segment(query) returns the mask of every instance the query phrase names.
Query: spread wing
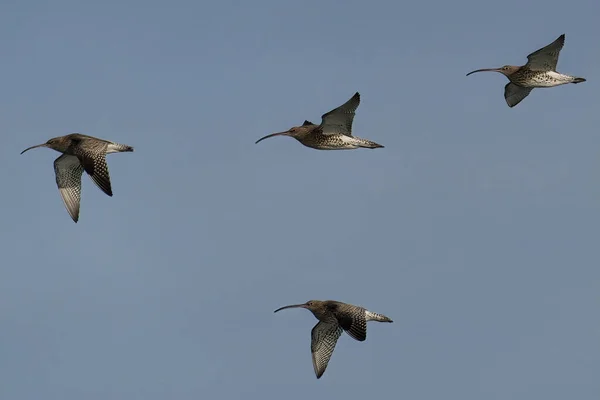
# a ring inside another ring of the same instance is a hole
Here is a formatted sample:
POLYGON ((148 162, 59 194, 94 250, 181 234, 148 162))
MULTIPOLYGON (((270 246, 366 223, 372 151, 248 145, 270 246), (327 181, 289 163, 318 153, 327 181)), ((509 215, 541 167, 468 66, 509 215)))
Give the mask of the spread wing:
POLYGON ((533 88, 522 87, 514 84, 511 82, 505 86, 505 91, 504 93, 505 99, 509 107, 513 107, 520 103, 523 99, 529 95, 533 88))
POLYGON ((563 34, 552 43, 532 53, 527 56, 528 60, 527 66, 532 70, 543 71, 555 71, 557 64, 560 52, 564 45, 565 35, 563 34))
POLYGON ((56 182, 63 201, 66 208, 72 219, 77 222, 79 217, 81 190, 81 179, 83 171, 83 168, 77 157, 69 155, 63 154, 54 161, 54 166, 56 178, 56 182))
POLYGON ((322 115, 322 121, 321 125, 324 135, 339 134, 343 134, 348 136, 352 136, 352 125, 356 109, 358 108, 360 101, 360 95, 357 91, 354 96, 341 106, 327 113, 322 115))
POLYGON ((336 344, 343 330, 340 326, 334 323, 330 323, 318 322, 311 331, 311 349, 313 365, 317 380, 322 376, 326 369, 333 352, 336 344))
POLYGON ((349 335, 353 338, 359 341, 363 341, 366 340, 366 334, 367 324, 364 310, 356 308, 355 312, 341 312, 336 315, 339 324, 344 330, 349 335))
POLYGON ((112 191, 108 167, 106 160, 106 152, 107 143, 99 142, 94 142, 95 146, 80 146, 76 148, 76 154, 81 164, 90 177, 101 190, 109 196, 112 196, 112 191))

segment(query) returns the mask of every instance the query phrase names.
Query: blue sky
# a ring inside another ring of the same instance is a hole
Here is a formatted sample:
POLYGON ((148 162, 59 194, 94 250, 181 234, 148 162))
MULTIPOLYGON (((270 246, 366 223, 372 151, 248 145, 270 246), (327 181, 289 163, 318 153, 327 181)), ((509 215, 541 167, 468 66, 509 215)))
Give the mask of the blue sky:
POLYGON ((598 245, 600 218, 600 98, 599 5, 597 1, 414 2, 378 1, 213 1, 4 1, 0 2, 0 46, 2 61, 0 176, 3 184, 0 237, 3 260, 0 271, 0 398, 8 400, 235 399, 372 398, 486 400, 596 400, 600 394, 600 275, 598 245), (55 184, 52 163, 59 153, 43 148, 20 155, 22 149, 74 131, 135 146, 135 152, 108 155, 114 197, 108 198, 84 175, 80 222, 74 225, 64 208, 55 184), (310 330, 317 321, 306 309, 272 313, 281 306, 313 299, 333 299, 360 305, 393 318, 394 324, 370 323, 366 342, 342 335, 323 379, 315 379, 310 358, 310 330), (507 107, 502 94, 506 79, 499 74, 464 75, 473 69, 525 63, 527 55, 562 35, 567 33, 557 70, 589 79, 585 83, 535 91, 514 109, 507 107), (313 120, 346 101, 358 90, 362 99, 354 121, 354 134, 385 144, 385 149, 332 152, 308 149, 288 137, 253 143, 262 136, 313 120))

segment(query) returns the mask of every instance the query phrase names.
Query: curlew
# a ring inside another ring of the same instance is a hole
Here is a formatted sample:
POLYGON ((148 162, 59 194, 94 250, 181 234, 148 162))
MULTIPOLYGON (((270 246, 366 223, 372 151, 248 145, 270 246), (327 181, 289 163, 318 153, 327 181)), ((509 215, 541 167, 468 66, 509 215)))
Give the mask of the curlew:
POLYGON ((354 96, 341 106, 323 115, 321 124, 317 125, 307 120, 301 126, 293 127, 287 131, 270 134, 259 139, 255 143, 274 136, 289 136, 294 138, 305 146, 315 149, 322 150, 345 150, 361 148, 383 148, 384 146, 368 140, 357 137, 352 135, 352 125, 356 110, 360 102, 360 95, 357 91, 354 96))
POLYGON ((45 143, 27 148, 21 154, 33 148, 44 147, 50 148, 63 154, 54 161, 55 179, 65 206, 73 221, 77 223, 79 218, 81 191, 81 180, 84 169, 100 189, 109 196, 112 196, 112 191, 108 167, 106 161, 106 154, 120 152, 134 152, 133 147, 77 133, 52 138, 45 143))
POLYGON ((369 311, 362 307, 331 300, 322 301, 318 300, 312 300, 302 304, 290 305, 279 308, 275 312, 285 309, 292 308, 304 308, 310 310, 319 321, 313 328, 311 332, 311 349, 314 371, 318 380, 322 376, 326 369, 339 337, 343 330, 357 341, 362 341, 366 340, 367 321, 389 322, 393 322, 391 319, 383 315, 369 311))
POLYGON ((532 53, 527 56, 528 60, 527 64, 520 66, 505 65, 499 68, 494 68, 478 69, 467 74, 467 76, 477 72, 490 71, 502 73, 511 81, 505 87, 504 96, 508 106, 512 108, 521 102, 535 88, 553 87, 570 83, 579 83, 587 81, 583 78, 558 73, 556 70, 559 54, 564 45, 565 35, 563 34, 552 43, 532 53))

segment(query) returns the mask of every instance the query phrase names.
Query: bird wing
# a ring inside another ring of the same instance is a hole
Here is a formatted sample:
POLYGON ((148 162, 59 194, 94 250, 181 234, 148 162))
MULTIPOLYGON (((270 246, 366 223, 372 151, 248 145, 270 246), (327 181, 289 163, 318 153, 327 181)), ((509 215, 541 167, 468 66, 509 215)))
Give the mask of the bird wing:
POLYGON ((337 342, 343 330, 340 326, 334 323, 330 323, 318 322, 313 328, 311 332, 311 349, 313 365, 317 380, 322 376, 326 369, 337 342))
POLYGON ((527 56, 528 60, 527 66, 532 70, 543 71, 555 71, 557 64, 560 52, 564 45, 565 35, 563 34, 550 44, 532 53, 527 56))
POLYGON ((523 99, 529 95, 533 88, 523 87, 517 85, 511 82, 509 82, 505 87, 504 97, 509 107, 513 107, 520 103, 523 99))
POLYGON ((83 168, 77 157, 71 155, 63 154, 54 161, 54 166, 56 178, 56 182, 65 206, 72 219, 77 222, 79 217, 81 190, 81 177, 83 172, 83 168))
POLYGON ((365 316, 365 309, 358 308, 355 310, 340 312, 336 313, 336 317, 340 326, 353 338, 359 341, 364 341, 366 338, 366 334, 367 324, 365 316))
POLYGON ((322 115, 322 120, 321 127, 324 135, 341 134, 352 136, 352 126, 355 112, 359 105, 360 101, 360 95, 357 91, 354 96, 345 103, 337 108, 327 113, 322 115))
POLYGON ((112 191, 108 167, 106 160, 106 148, 109 143, 93 142, 98 145, 93 147, 83 146, 77 146, 74 150, 81 164, 90 177, 101 190, 109 196, 112 196, 112 191))
POLYGON ((111 143, 110 141, 87 135, 79 133, 73 133, 69 135, 67 135, 71 140, 76 142, 80 142, 88 140, 92 140, 96 142, 105 143, 111 143))

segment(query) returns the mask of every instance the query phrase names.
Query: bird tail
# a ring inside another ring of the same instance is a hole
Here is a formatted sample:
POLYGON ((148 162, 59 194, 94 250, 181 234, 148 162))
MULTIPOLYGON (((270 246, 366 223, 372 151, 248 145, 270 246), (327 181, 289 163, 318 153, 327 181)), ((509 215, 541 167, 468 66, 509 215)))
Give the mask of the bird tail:
POLYGON ((585 78, 577 77, 574 78, 572 83, 578 84, 577 83, 585 82, 586 80, 585 78))
POLYGON ((134 148, 131 146, 126 145, 117 143, 109 143, 107 149, 107 153, 124 152, 133 152, 134 148))
POLYGON ((366 313, 366 320, 369 321, 369 320, 381 322, 393 322, 390 318, 384 315, 372 312, 367 310, 366 313))
POLYGON ((384 148, 384 146, 369 140, 363 139, 359 139, 359 143, 357 143, 358 146, 364 148, 368 148, 372 149, 379 148, 384 148))

